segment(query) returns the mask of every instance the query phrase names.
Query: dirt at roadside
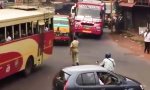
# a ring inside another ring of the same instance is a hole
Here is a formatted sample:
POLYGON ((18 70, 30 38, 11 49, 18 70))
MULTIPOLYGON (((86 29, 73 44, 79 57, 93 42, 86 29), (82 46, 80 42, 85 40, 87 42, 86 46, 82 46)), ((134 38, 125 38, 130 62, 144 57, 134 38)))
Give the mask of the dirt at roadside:
POLYGON ((144 53, 144 46, 143 37, 137 34, 138 33, 130 32, 126 32, 122 34, 119 34, 111 33, 110 36, 116 43, 122 47, 126 48, 133 52, 134 54, 142 57, 146 59, 150 59, 150 54, 148 54, 144 53))

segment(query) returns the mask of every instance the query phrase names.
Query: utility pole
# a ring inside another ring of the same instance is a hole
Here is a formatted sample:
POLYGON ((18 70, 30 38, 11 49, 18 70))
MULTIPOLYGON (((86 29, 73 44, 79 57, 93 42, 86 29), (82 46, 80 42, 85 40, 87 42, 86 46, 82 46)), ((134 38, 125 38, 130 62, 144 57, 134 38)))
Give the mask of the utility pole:
POLYGON ((112 7, 113 3, 112 5, 112 0, 110 0, 110 19, 111 17, 110 28, 112 34, 113 30, 113 26, 112 19, 113 18, 112 11, 112 7))
POLYGON ((110 0, 111 6, 110 14, 112 15, 112 0, 110 0))

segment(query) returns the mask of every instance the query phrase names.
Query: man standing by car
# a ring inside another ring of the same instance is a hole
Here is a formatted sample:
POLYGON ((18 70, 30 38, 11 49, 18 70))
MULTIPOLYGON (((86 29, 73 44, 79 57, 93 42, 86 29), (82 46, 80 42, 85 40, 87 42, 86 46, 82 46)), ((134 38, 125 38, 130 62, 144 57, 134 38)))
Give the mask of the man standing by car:
POLYGON ((100 64, 100 66, 101 66, 107 69, 107 70, 114 71, 115 65, 116 65, 114 61, 115 60, 111 58, 111 54, 109 53, 107 54, 105 54, 105 58, 103 60, 100 64))
POLYGON ((75 36, 73 41, 71 42, 70 47, 70 53, 72 56, 73 65, 79 65, 78 55, 79 51, 78 49, 79 41, 78 41, 76 36, 75 36))

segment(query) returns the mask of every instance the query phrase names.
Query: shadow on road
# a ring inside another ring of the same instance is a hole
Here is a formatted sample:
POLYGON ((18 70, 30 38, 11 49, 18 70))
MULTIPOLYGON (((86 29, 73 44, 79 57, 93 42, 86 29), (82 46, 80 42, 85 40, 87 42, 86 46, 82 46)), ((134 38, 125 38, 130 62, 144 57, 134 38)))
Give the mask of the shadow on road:
POLYGON ((54 42, 54 46, 61 46, 68 47, 70 44, 71 43, 65 42, 54 42))
POLYGON ((40 70, 44 68, 41 66, 42 67, 35 68, 32 73, 28 76, 24 76, 23 72, 19 72, 15 74, 9 76, 5 78, 0 80, 0 90, 3 90, 1 89, 8 86, 6 85, 12 84, 16 82, 20 81, 27 78, 34 76, 34 74, 39 73, 37 72, 42 71, 40 70))
POLYGON ((99 40, 108 40, 109 38, 110 30, 107 29, 109 28, 104 28, 103 33, 103 35, 99 38, 95 35, 86 34, 82 34, 78 36, 80 39, 86 39, 99 40))
POLYGON ((0 90, 4 87, 5 87, 9 84, 16 82, 19 80, 21 80, 23 78, 23 74, 21 73, 17 73, 15 74, 1 80, 0 81, 0 90))

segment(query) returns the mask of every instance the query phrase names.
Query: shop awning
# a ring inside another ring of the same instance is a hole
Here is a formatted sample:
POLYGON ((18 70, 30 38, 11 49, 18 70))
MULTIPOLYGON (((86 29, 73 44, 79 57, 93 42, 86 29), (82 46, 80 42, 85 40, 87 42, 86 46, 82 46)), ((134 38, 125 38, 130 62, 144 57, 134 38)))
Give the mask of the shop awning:
POLYGON ((136 3, 130 3, 120 2, 119 5, 123 7, 128 7, 132 8, 136 3))

